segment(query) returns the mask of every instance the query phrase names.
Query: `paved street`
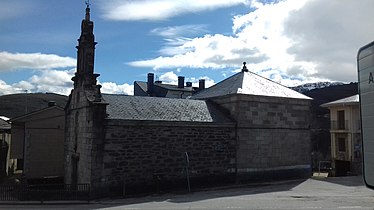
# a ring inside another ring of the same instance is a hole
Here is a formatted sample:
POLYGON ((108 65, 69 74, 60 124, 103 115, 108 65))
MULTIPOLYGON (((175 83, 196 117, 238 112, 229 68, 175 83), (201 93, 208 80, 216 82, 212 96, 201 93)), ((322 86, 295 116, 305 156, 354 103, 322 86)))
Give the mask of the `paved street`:
POLYGON ((273 183, 268 183, 258 186, 235 187, 227 189, 214 189, 206 191, 195 192, 191 194, 169 194, 148 196, 140 198, 114 199, 109 199, 97 201, 92 201, 91 204, 76 204, 48 203, 43 205, 37 204, 15 204, 11 205, 3 204, 0 208, 25 209, 111 209, 137 210, 144 209, 150 210, 190 209, 205 209, 209 210, 222 209, 369 209, 374 210, 374 191, 366 188, 362 183, 361 177, 342 177, 338 178, 309 179, 305 181, 289 181, 273 183))

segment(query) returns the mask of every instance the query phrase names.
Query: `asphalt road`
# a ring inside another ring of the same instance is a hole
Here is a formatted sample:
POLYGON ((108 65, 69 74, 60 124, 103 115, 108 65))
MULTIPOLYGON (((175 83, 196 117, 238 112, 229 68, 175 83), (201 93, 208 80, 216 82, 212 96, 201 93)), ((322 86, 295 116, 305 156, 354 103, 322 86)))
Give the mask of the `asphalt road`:
POLYGON ((155 195, 138 198, 112 199, 108 199, 93 201, 89 204, 48 203, 41 205, 38 203, 32 204, 28 203, 2 204, 0 208, 9 209, 99 209, 138 210, 152 210, 191 209, 195 210, 199 209, 206 210, 231 209, 329 209, 357 209, 374 210, 374 191, 367 188, 363 185, 361 177, 331 177, 320 179, 297 180, 291 181, 266 183, 261 185, 236 186, 228 188, 219 188, 196 192, 189 194, 171 194, 155 195))

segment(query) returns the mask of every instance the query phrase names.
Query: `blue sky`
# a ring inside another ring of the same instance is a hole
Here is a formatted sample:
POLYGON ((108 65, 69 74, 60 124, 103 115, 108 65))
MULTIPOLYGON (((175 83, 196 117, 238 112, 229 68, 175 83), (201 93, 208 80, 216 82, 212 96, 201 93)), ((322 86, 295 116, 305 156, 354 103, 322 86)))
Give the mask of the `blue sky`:
MULTIPOLYGON (((374 0, 275 0, 135 0, 91 0, 91 18, 94 22, 94 32, 97 43, 95 62, 95 72, 100 73, 99 82, 103 85, 102 92, 132 94, 134 81, 145 81, 147 72, 154 72, 159 79, 166 83, 176 84, 178 76, 185 76, 186 80, 197 84, 199 79, 204 78, 208 87, 236 73, 246 60, 249 70, 287 86, 293 86, 308 82, 325 81, 341 81, 346 82, 357 81, 356 66, 356 55, 358 48, 374 39, 374 28, 372 24, 374 0)), ((80 26, 86 7, 84 0, 47 1, 43 0, 0 0, 0 95, 27 91, 32 92, 54 92, 68 95, 72 87, 71 78, 75 72, 76 47, 80 32, 80 26)))

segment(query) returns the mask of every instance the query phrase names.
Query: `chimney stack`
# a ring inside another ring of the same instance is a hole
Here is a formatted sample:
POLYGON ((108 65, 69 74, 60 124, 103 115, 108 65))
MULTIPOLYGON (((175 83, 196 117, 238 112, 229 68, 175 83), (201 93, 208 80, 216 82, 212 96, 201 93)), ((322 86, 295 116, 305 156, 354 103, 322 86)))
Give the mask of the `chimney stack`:
POLYGON ((178 88, 184 88, 184 77, 182 76, 178 76, 178 88))
POLYGON ((150 96, 151 95, 153 91, 154 81, 154 74, 152 73, 148 73, 147 88, 147 92, 150 96))
POLYGON ((199 82, 199 91, 201 91, 205 89, 205 79, 200 79, 199 82))

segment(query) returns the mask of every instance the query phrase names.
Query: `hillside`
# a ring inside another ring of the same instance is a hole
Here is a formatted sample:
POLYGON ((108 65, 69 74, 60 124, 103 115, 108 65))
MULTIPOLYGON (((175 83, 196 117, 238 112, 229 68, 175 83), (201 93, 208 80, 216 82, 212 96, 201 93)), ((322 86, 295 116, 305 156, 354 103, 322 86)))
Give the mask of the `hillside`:
POLYGON ((324 115, 329 113, 328 109, 320 107, 320 105, 326 103, 358 94, 358 83, 349 83, 351 84, 346 84, 330 86, 329 87, 313 89, 309 91, 303 92, 303 94, 313 98, 312 105, 312 107, 317 115, 320 116, 324 115))
POLYGON ((314 83, 308 83, 293 87, 289 87, 292 89, 301 93, 302 93, 315 89, 328 88, 326 87, 335 86, 344 85, 344 83, 340 82, 318 82, 314 83))
POLYGON ((4 116, 9 118, 13 118, 19 116, 24 115, 26 111, 26 101, 27 103, 27 111, 28 113, 42 109, 48 107, 48 101, 54 101, 57 105, 64 108, 68 100, 68 96, 61 95, 52 93, 23 93, 21 94, 16 94, 4 95, 0 96, 0 116, 4 116))

